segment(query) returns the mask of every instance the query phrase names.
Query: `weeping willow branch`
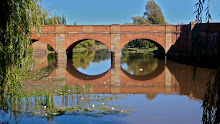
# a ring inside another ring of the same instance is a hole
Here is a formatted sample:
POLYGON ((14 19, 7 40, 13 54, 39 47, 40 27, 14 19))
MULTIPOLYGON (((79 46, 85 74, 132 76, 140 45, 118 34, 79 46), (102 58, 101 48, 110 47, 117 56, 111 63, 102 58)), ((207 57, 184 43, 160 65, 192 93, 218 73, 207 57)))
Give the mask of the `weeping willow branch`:
POLYGON ((196 19, 198 22, 202 22, 202 13, 204 9, 206 12, 206 21, 207 19, 209 24, 211 18, 210 9, 210 4, 211 0, 198 0, 199 1, 195 4, 196 8, 196 11, 193 13, 196 13, 196 19), (205 7, 205 5, 206 1, 210 2, 209 3, 207 7, 205 7))
POLYGON ((32 46, 31 48, 29 36, 30 36, 31 27, 35 26, 39 28, 40 30, 45 13, 42 6, 37 3, 41 2, 40 3, 43 1, 33 0, 2 0, 0 6, 1 9, 0 14, 0 49, 0 91, 2 94, 5 90, 6 86, 7 83, 8 88, 18 88, 19 86, 19 73, 20 72, 24 70, 26 64, 31 60, 27 57, 31 57, 32 46))

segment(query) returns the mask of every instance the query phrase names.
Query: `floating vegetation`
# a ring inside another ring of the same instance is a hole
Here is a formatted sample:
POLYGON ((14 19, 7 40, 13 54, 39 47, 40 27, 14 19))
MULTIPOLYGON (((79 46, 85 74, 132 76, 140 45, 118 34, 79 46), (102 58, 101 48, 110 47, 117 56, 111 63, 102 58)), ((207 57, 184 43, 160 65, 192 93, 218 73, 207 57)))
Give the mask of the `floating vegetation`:
POLYGON ((35 116, 49 118, 53 118, 54 116, 69 115, 74 115, 89 116, 97 118, 98 117, 102 117, 108 115, 116 115, 125 116, 129 115, 134 112, 133 108, 120 105, 116 105, 115 102, 119 99, 126 99, 127 95, 101 95, 97 94, 93 95, 90 94, 91 88, 91 86, 86 86, 82 85, 72 86, 65 85, 60 87, 47 89, 43 89, 31 91, 25 90, 27 89, 22 90, 18 96, 14 96, 11 103, 14 103, 8 105, 9 109, 11 109, 13 113, 24 115, 31 116, 35 116))
POLYGON ((79 99, 77 100, 82 101, 97 101, 96 104, 91 105, 91 103, 87 105, 79 104, 80 105, 70 106, 54 106, 53 102, 52 104, 50 103, 55 98, 51 97, 48 96, 45 100, 49 100, 50 102, 47 102, 45 103, 47 104, 43 104, 40 106, 35 106, 30 109, 30 111, 28 111, 28 115, 32 116, 47 117, 51 118, 55 116, 58 116, 66 114, 67 115, 81 115, 95 117, 102 117, 108 115, 118 115, 127 116, 134 112, 135 112, 132 107, 127 107, 120 105, 112 105, 109 103, 99 103, 102 102, 106 102, 105 99, 106 99, 110 100, 107 102, 111 102, 110 99, 120 99, 124 97, 118 96, 102 96, 102 98, 98 100, 96 100, 96 97, 90 98, 80 99, 83 97, 78 97, 79 99))

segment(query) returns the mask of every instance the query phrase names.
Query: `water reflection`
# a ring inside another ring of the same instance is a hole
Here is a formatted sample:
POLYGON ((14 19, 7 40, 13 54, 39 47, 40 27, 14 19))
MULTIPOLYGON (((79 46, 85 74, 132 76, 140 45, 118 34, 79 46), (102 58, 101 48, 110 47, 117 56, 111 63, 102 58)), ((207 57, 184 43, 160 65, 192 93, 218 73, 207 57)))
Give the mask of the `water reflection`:
POLYGON ((156 69, 158 66, 158 59, 154 57, 154 54, 150 54, 136 53, 122 53, 121 65, 122 69, 131 74, 132 75, 138 75, 136 76, 143 75, 147 75, 151 73, 156 70, 156 69))
MULTIPOLYGON (((121 89, 129 87, 135 87, 130 90, 125 90, 118 92, 118 94, 125 93, 135 93, 135 88, 144 88, 149 90, 140 90, 136 93, 141 93, 145 94, 150 93, 166 93, 165 90, 168 93, 180 93, 189 96, 193 99, 194 93, 199 99, 203 100, 202 94, 206 93, 205 92, 206 82, 209 78, 209 74, 211 74, 212 69, 198 68, 198 72, 195 80, 192 80, 192 70, 193 70, 191 66, 184 65, 168 61, 166 65, 164 60, 157 59, 153 60, 153 56, 145 55, 147 56, 142 55, 138 58, 145 58, 143 63, 146 62, 145 64, 148 68, 147 62, 152 63, 153 61, 153 65, 157 65, 156 68, 152 68, 144 69, 142 70, 147 70, 145 75, 133 75, 129 73, 123 67, 119 70, 120 76, 120 87, 121 89), (149 56, 151 59, 146 58, 149 56), (152 73, 155 76, 151 76, 152 73), (170 92, 169 89, 173 89, 170 92), (155 91, 152 90, 155 88, 155 91)), ((78 60, 69 60, 67 66, 62 68, 64 68, 64 72, 61 73, 65 79, 65 84, 74 85, 80 84, 84 85, 103 86, 109 86, 110 88, 112 82, 110 77, 115 75, 112 75, 111 70, 107 70, 102 73, 97 75, 93 74, 89 75, 81 72, 73 66, 74 62, 78 62, 78 60)), ((106 90, 106 92, 102 92, 102 90, 93 90, 93 93, 111 93, 111 90, 106 90)), ((56 73, 57 69, 56 69, 48 76, 57 79, 56 73)), ((109 58, 104 59, 103 57, 99 57, 102 59, 89 61, 89 66, 93 66, 92 61, 97 61, 109 59, 109 58)), ((130 61, 125 62, 124 59, 122 63, 129 65, 133 61, 142 61, 135 59, 130 61)), ((134 71, 137 68, 142 68, 135 65, 134 71)), ((132 54, 129 58, 135 57, 132 54)), ((85 57, 83 61, 87 61, 85 57)), ((97 73, 95 69, 93 73, 97 73)), ((88 69, 88 67, 84 69, 88 69)), ((137 56, 138 54, 134 55, 137 56)), ((110 62, 109 65, 110 67, 110 62)), ((76 66, 79 67, 81 66, 76 66)))
POLYGON ((98 75, 103 73, 107 71, 111 68, 111 54, 109 50, 107 49, 101 49, 99 50, 88 50, 81 52, 74 52, 73 55, 72 59, 73 65, 76 69, 82 73, 89 75, 98 75))
POLYGON ((117 69, 110 68, 112 62, 109 62, 108 68, 97 74, 96 70, 90 71, 86 70, 96 62, 101 63, 100 67, 105 66, 102 61, 110 61, 110 53, 106 52, 106 56, 102 55, 103 51, 92 52, 88 52, 80 54, 73 54, 73 59, 68 61, 66 66, 57 66, 53 53, 46 57, 48 60, 46 65, 41 56, 35 66, 35 79, 29 79, 24 81, 22 85, 22 89, 19 95, 12 97, 8 103, 8 99, 2 98, 0 104, 1 109, 0 113, 2 122, 24 122, 30 118, 37 122, 45 122, 46 118, 51 122, 55 118, 56 122, 60 120, 57 116, 62 116, 62 119, 67 118, 71 115, 71 119, 64 119, 67 122, 75 121, 79 123, 81 122, 88 123, 87 117, 94 117, 92 121, 106 122, 105 117, 107 115, 113 120, 112 122, 134 123, 138 122, 143 124, 147 120, 152 123, 157 122, 158 118, 165 123, 179 123, 177 122, 192 123, 215 123, 219 123, 219 102, 218 97, 219 91, 219 72, 213 73, 213 70, 204 68, 197 68, 196 78, 193 81, 193 67, 172 62, 163 60, 155 59, 150 55, 140 55, 138 54, 124 55, 121 60, 121 68, 117 69), (87 55, 91 57, 84 57, 82 54, 87 55), (114 85, 116 81, 120 84, 114 85), (102 119, 95 119, 100 116, 102 119), (79 68, 84 69, 84 73, 79 68), (139 71, 141 67, 144 71, 139 71), (42 73, 42 75, 36 75, 38 74, 42 73), (179 119, 173 119, 174 117, 179 119))

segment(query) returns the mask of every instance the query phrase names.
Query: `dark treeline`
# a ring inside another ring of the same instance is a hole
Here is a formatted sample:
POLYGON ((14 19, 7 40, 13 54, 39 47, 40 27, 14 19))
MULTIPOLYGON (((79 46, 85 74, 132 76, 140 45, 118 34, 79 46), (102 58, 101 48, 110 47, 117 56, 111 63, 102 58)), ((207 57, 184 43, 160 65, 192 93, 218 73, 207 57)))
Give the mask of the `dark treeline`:
POLYGON ((110 51, 107 49, 99 49, 101 50, 97 50, 95 53, 94 60, 93 62, 97 62, 104 61, 110 59, 111 55, 110 51))
POLYGON ((96 41, 94 40, 85 40, 77 44, 74 48, 86 48, 86 49, 90 48, 94 48, 95 44, 96 41))
POLYGON ((56 16, 56 15, 52 17, 46 16, 44 20, 43 21, 43 25, 51 25, 62 24, 66 24, 66 17, 64 15, 60 16, 56 16))
POLYGON ((150 48, 154 48, 155 46, 156 45, 148 40, 142 39, 137 39, 135 40, 134 40, 125 45, 125 48, 143 48, 147 49, 150 48))

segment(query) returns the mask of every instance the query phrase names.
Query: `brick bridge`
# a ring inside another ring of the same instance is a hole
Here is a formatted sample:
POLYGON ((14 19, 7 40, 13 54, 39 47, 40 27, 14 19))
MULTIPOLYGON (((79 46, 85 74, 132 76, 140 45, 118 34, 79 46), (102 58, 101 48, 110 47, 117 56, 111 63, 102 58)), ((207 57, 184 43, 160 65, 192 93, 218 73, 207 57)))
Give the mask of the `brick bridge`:
MULTIPOLYGON (((116 66, 120 66, 120 51, 125 45, 133 40, 138 39, 147 39, 155 43, 163 53, 170 55, 175 55, 176 53, 180 54, 189 55, 192 53, 194 38, 196 36, 196 32, 195 27, 199 24, 195 22, 191 22, 190 24, 182 25, 132 25, 130 26, 114 24, 110 25, 79 25, 75 26, 65 25, 47 26, 43 26, 41 33, 36 33, 36 28, 32 28, 31 41, 41 41, 33 43, 34 50, 46 51, 47 47, 45 46, 48 44, 53 47, 57 54, 57 61, 66 61, 67 57, 67 53, 77 44, 83 40, 88 39, 93 39, 99 41, 103 43, 112 51, 113 55, 113 59, 115 60, 116 66)), ((217 44, 218 37, 220 30, 220 23, 210 23, 209 26, 206 24, 201 24, 201 41, 200 41, 202 53, 205 51, 207 45, 210 53, 215 52, 217 44), (207 37, 205 33, 209 27, 209 35, 210 39, 208 45, 204 41, 205 37, 207 37)))
MULTIPOLYGON (((123 47, 128 43, 133 40, 138 39, 147 39, 157 44, 157 46, 167 53, 172 45, 174 45, 180 36, 183 31, 187 32, 190 29, 188 25, 161 25, 139 26, 128 26, 122 25, 115 24, 111 25, 92 25, 70 26, 66 25, 48 26, 43 26, 40 34, 36 33, 36 29, 34 27, 32 30, 31 39, 34 41, 41 41, 42 44, 46 43, 53 47, 57 54, 58 60, 66 60, 66 53, 73 48, 76 44, 85 39, 93 39, 101 42, 107 46, 110 50, 114 52, 116 56, 120 56, 120 52, 123 47)), ((183 39, 185 45, 180 49, 185 52, 190 50, 189 40, 183 39)), ((44 49, 47 48, 42 45, 33 45, 39 47, 34 47, 34 49, 44 49)), ((186 32, 185 37, 189 37, 186 32)))

